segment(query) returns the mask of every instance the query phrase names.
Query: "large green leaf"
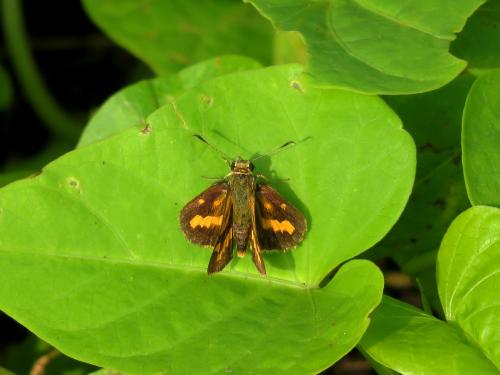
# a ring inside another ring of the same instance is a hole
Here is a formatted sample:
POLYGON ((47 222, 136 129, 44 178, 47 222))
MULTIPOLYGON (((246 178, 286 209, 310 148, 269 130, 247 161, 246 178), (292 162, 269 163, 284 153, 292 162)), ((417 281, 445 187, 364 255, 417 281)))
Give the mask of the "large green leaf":
POLYGON ((500 282, 500 209, 478 205, 462 213, 451 225, 443 239, 438 256, 437 278, 440 297, 447 323, 435 318, 407 304, 385 297, 382 303, 373 315, 372 322, 361 343, 362 348, 375 360, 392 369, 404 374, 442 374, 446 373, 463 374, 497 374, 500 369, 500 309, 498 302, 498 286, 500 282))
POLYGON ((478 206, 468 210, 457 218, 451 226, 444 238, 438 256, 438 266, 437 273, 439 293, 446 319, 462 329, 474 344, 482 348, 485 356, 500 370, 500 306, 498 302, 500 279, 500 209, 484 206, 478 206))
POLYGON ((315 373, 333 363, 355 345, 368 324, 367 316, 379 301, 383 282, 379 270, 366 260, 347 263, 324 288, 316 287, 336 266, 374 244, 388 231, 400 214, 411 190, 415 165, 415 152, 412 139, 401 127, 400 121, 381 99, 339 90, 317 89, 299 78, 303 70, 298 66, 286 66, 235 73, 210 80, 178 96, 148 117, 148 131, 139 126, 72 152, 47 166, 40 176, 11 184, 0 190, 0 308, 64 352, 97 365, 139 373, 163 370, 175 373, 220 372, 226 369, 235 372, 275 373, 284 369, 293 374, 315 373), (200 176, 222 176, 228 172, 218 154, 191 135, 199 133, 228 154, 245 157, 272 149, 293 138, 299 145, 272 157, 256 160, 256 170, 267 175, 274 186, 305 213, 311 229, 302 244, 292 252, 265 254, 268 278, 259 276, 249 257, 234 261, 220 274, 209 277, 205 274, 210 252, 187 242, 179 229, 178 215, 182 205, 210 184, 200 176), (291 179, 276 182, 274 177, 291 179))
POLYGON ((474 73, 489 69, 500 68, 500 2, 497 0, 489 0, 478 9, 470 18, 462 31, 451 45, 451 52, 461 58, 468 61, 468 69, 474 71, 474 73))
POLYGON ((183 67, 204 59, 223 54, 244 54, 257 59, 262 63, 269 63, 271 58, 272 29, 251 6, 232 0, 199 0, 195 1, 177 0, 150 0, 146 2, 135 0, 82 0, 92 20, 115 40, 151 66, 159 74, 171 73, 183 67))
POLYGON ((469 93, 464 111, 462 135, 463 161, 465 180, 470 201, 475 205, 483 204, 500 207, 500 75, 500 70, 495 70, 479 78, 475 83, 469 93))
POLYGON ((78 148, 106 138, 132 126, 141 125, 145 126, 147 117, 161 106, 169 103, 174 94, 193 87, 206 80, 233 72, 258 68, 260 64, 254 60, 239 56, 224 56, 204 61, 181 70, 177 74, 159 78, 145 80, 127 87, 116 93, 107 100, 92 118, 86 127, 79 141, 78 148))
POLYGON ((347 88, 368 93, 402 94, 428 91, 444 85, 458 75, 465 68, 465 62, 454 57, 448 53, 450 41, 454 39, 454 33, 460 31, 466 20, 484 0, 466 0, 458 2, 449 0, 415 0, 402 2, 395 0, 327 0, 323 1, 305 0, 248 0, 279 29, 299 31, 305 37, 310 57, 309 72, 321 84, 347 88))
POLYGON ((435 261, 438 248, 444 234, 454 218, 469 206, 460 161, 460 141, 462 113, 467 94, 473 82, 473 76, 463 75, 441 89, 432 92, 409 96, 390 96, 385 99, 403 121, 405 128, 413 137, 417 146, 417 168, 416 179, 410 199, 404 213, 390 232, 380 243, 373 248, 370 255, 393 257, 405 272, 419 279, 435 308, 440 306, 435 283, 435 261))

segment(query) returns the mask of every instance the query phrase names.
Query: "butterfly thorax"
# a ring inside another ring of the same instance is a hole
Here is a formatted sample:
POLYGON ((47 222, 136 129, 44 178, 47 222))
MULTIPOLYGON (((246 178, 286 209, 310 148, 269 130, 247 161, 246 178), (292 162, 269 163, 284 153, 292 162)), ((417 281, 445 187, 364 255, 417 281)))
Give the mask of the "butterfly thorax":
POLYGON ((254 206, 255 182, 255 178, 253 174, 253 164, 247 160, 238 159, 231 164, 231 172, 228 177, 233 205, 233 235, 236 240, 238 253, 241 257, 247 248, 249 238, 252 226, 252 218, 254 214, 253 210, 254 206))

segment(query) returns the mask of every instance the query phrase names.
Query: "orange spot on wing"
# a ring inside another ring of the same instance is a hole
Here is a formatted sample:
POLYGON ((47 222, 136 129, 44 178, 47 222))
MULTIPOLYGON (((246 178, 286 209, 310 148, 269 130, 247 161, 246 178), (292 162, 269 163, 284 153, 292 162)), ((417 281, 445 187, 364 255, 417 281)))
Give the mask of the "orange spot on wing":
POLYGON ((219 198, 215 200, 214 200, 212 204, 214 208, 217 208, 221 204, 225 197, 221 197, 223 198, 219 198))
POLYGON ((273 220, 264 220, 263 223, 263 228, 266 229, 271 229, 275 232, 286 232, 290 234, 294 234, 295 228, 288 220, 280 221, 272 219, 273 220))
POLYGON ((264 203, 264 208, 269 211, 273 211, 272 210, 273 207, 271 203, 267 202, 264 203))
POLYGON ((197 200, 198 205, 201 205, 205 203, 205 200, 202 198, 201 198, 197 200))
POLYGON ((285 210, 287 206, 285 203, 281 203, 280 205, 281 209, 285 210))
POLYGON ((192 228, 195 228, 199 226, 203 228, 205 227, 208 228, 212 226, 220 226, 222 223, 222 215, 220 216, 209 216, 203 217, 199 215, 196 215, 191 219, 189 223, 192 228))

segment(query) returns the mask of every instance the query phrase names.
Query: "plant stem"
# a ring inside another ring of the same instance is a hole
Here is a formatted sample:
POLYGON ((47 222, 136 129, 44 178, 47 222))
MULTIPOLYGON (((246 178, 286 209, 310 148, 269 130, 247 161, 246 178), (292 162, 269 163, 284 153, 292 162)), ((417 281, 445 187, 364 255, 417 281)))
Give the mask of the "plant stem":
POLYGON ((20 0, 2 0, 2 20, 5 39, 15 73, 31 105, 39 117, 55 136, 72 140, 76 140, 81 130, 78 122, 64 111, 53 97, 47 87, 37 67, 32 54, 25 28, 22 9, 22 5, 20 0))

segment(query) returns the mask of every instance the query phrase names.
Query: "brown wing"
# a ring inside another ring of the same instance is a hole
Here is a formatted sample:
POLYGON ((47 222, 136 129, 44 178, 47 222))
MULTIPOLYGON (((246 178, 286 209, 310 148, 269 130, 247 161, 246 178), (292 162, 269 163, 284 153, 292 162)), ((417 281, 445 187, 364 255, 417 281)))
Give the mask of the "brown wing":
POLYGON ((260 244, 258 232, 259 231, 257 221, 258 212, 256 209, 256 202, 255 204, 256 199, 255 195, 250 197, 250 207, 252 214, 252 218, 251 237, 250 237, 252 252, 252 259, 255 265, 258 270, 262 275, 266 275, 266 271, 264 261, 262 255, 262 250, 260 244))
POLYGON ((210 187, 185 205, 180 214, 180 225, 188 240, 194 243, 206 246, 215 246, 218 242, 224 227, 223 224, 227 224, 228 218, 224 217, 227 211, 231 212, 230 208, 231 204, 229 196, 229 187, 227 181, 220 181, 210 187))
POLYGON ((207 271, 210 274, 221 271, 231 260, 233 256, 232 215, 232 202, 230 198, 228 198, 226 204, 225 210, 223 214, 223 221, 221 231, 214 247, 207 271))
POLYGON ((303 238, 307 229, 307 224, 306 220, 300 211, 288 202, 282 198, 278 192, 266 184, 258 184, 256 191, 256 202, 257 229, 260 248, 268 250, 283 250, 291 248, 297 245, 303 238))

